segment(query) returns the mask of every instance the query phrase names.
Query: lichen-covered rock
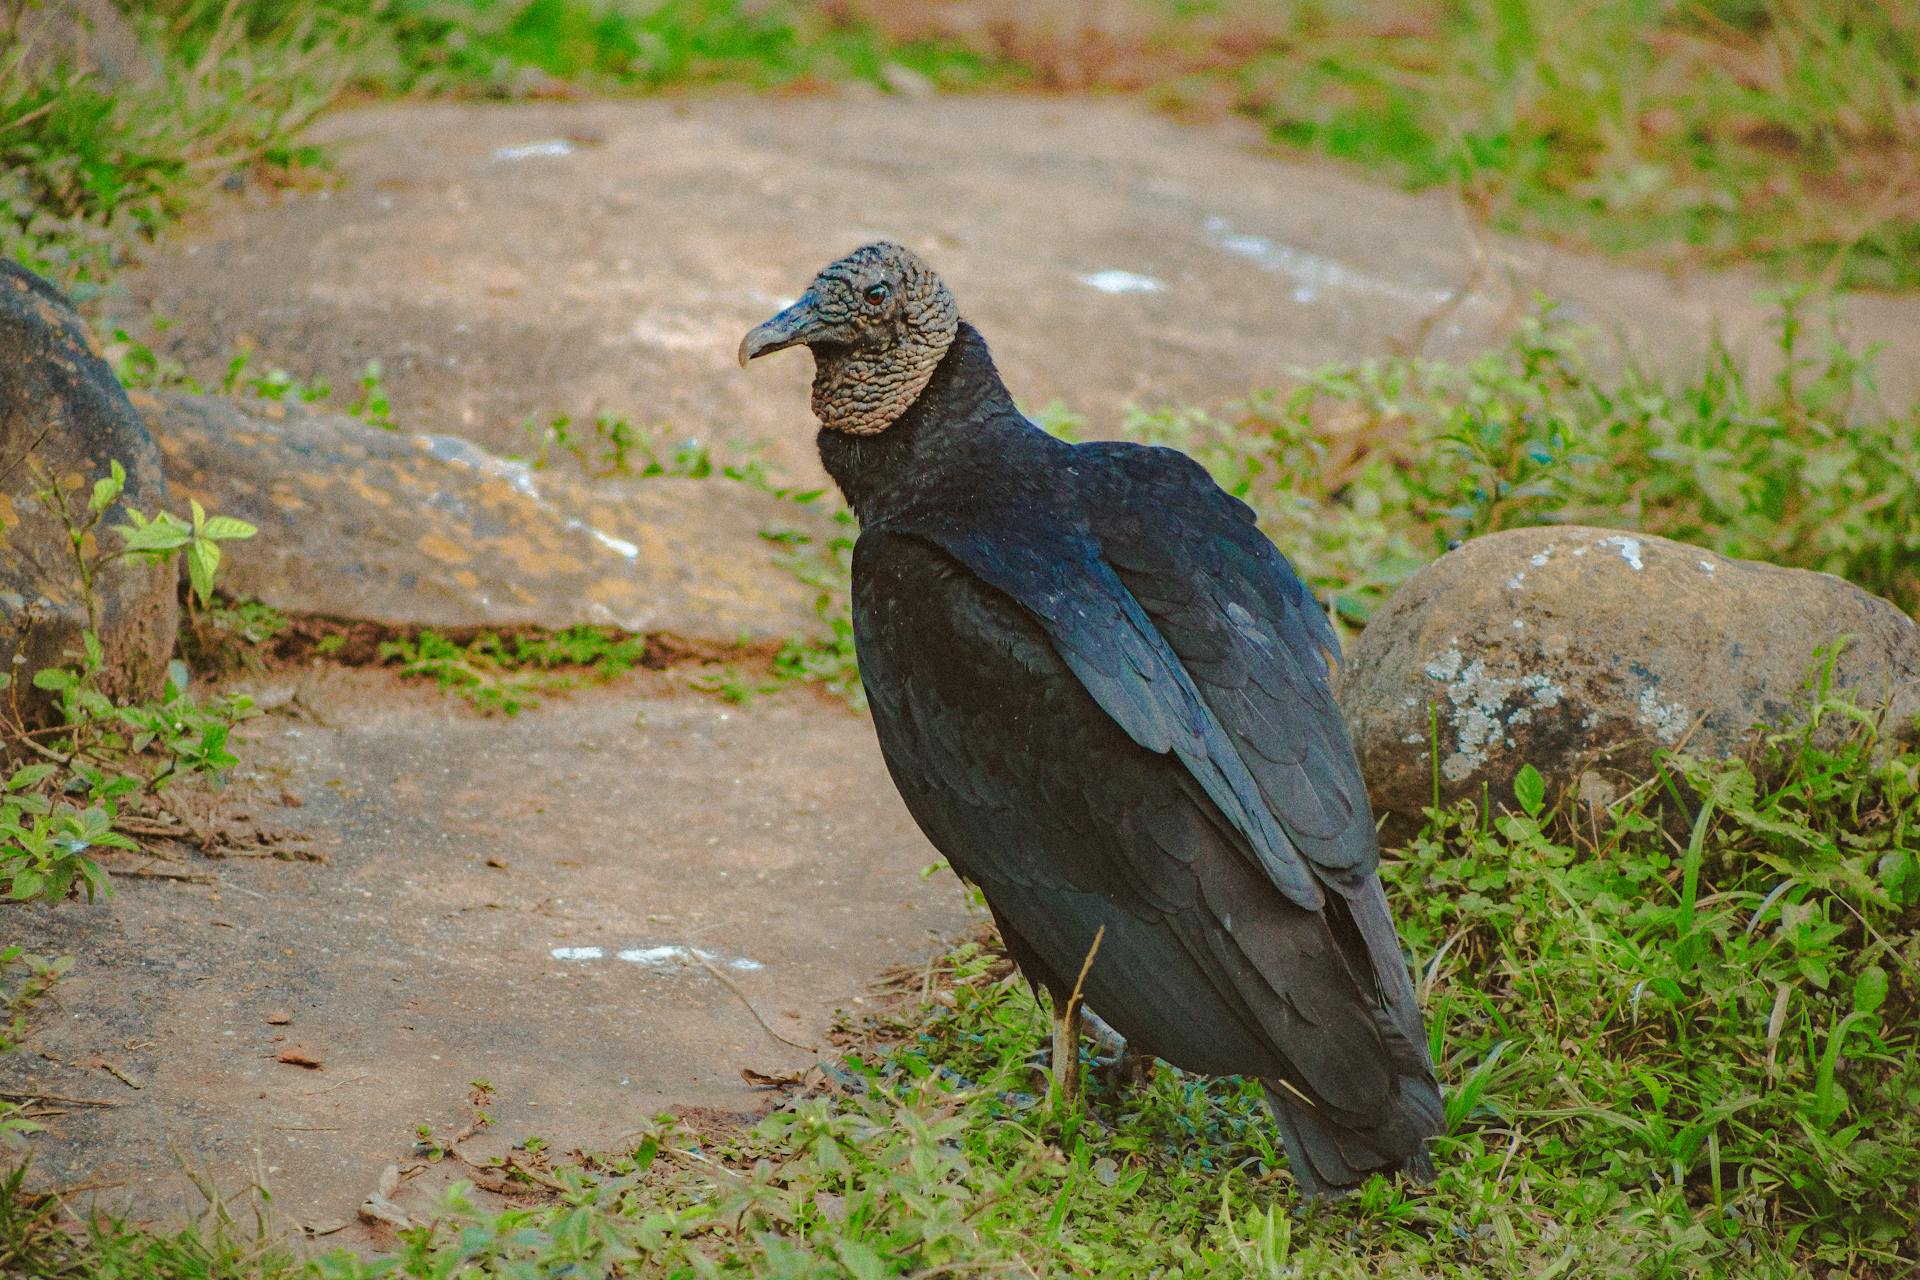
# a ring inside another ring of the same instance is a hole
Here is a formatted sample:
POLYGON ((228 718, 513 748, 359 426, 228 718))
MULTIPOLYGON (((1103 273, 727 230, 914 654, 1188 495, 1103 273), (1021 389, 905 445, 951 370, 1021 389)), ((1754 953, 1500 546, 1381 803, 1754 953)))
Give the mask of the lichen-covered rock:
MULTIPOLYGON (((17 678, 23 711, 29 719, 45 713, 46 701, 29 697, 27 679, 40 668, 68 663, 89 624, 88 604, 60 505, 44 497, 50 485, 73 512, 84 516, 91 486, 118 461, 126 471, 125 489, 81 550, 93 556, 101 539, 118 539, 106 526, 125 522, 128 505, 150 514, 165 505, 167 493, 161 458, 145 425, 105 362, 91 349, 85 326, 54 286, 11 262, 0 260, 0 667, 17 678)), ((172 652, 178 624, 177 575, 172 567, 110 558, 95 578, 95 624, 104 652, 103 690, 116 697, 143 697, 158 691, 172 652)))
POLYGON ((1835 683, 1866 705, 1892 704, 1895 732, 1911 733, 1920 710, 1920 629, 1896 607, 1830 575, 1738 560, 1648 534, 1564 526, 1507 531, 1468 542, 1417 573, 1370 622, 1350 657, 1340 696, 1376 810, 1411 819, 1430 803, 1437 775, 1441 800, 1480 795, 1483 784, 1504 799, 1516 774, 1528 762, 1562 786, 1585 779, 1589 796, 1607 794, 1608 780, 1643 779, 1662 748, 1720 757, 1745 748, 1753 726, 1793 720, 1819 649, 1851 636, 1835 667, 1835 683))
POLYGON ((601 625, 710 642, 765 641, 824 630, 814 606, 818 593, 778 563, 786 549, 762 534, 799 533, 820 542, 841 531, 819 512, 725 480, 637 479, 587 483, 501 458, 460 437, 381 431, 357 420, 273 402, 240 404, 211 397, 164 393, 136 397, 156 429, 177 494, 256 525, 260 534, 223 566, 225 589, 289 612, 405 628, 455 629, 601 625))

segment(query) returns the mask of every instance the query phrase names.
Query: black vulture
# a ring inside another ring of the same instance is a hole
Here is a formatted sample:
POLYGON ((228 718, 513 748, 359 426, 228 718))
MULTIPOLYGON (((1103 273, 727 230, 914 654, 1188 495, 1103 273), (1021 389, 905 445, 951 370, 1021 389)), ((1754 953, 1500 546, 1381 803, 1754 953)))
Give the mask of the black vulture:
POLYGON ((1443 1110, 1413 989, 1377 873, 1379 853, 1368 797, 1331 690, 1338 641, 1315 599, 1241 504, 1182 452, 1127 443, 1063 443, 1019 413, 982 340, 937 275, 910 249, 881 241, 825 267, 797 301, 745 335, 739 361, 802 344, 812 349, 819 454, 861 523, 852 561, 856 653, 886 764, 913 817, 957 872, 981 888, 1012 959, 1055 1009, 1055 1078, 1069 1096, 1078 1082, 1076 980, 1088 1006, 1138 1050, 1190 1071, 1261 1079, 1301 1187, 1312 1196, 1352 1187, 1376 1170, 1432 1176, 1424 1141, 1439 1131, 1443 1110))

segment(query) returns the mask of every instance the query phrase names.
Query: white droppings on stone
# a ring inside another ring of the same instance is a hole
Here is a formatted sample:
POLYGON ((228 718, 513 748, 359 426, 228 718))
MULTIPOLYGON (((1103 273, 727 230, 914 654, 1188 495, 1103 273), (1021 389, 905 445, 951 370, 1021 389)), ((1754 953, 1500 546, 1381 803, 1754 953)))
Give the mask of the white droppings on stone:
POLYGON ((1639 539, 1623 535, 1614 535, 1603 539, 1594 545, 1603 546, 1611 545, 1618 547, 1623 560, 1636 572, 1640 571, 1645 567, 1641 555, 1642 544, 1639 539))
POLYGON ((1506 585, 1509 590, 1520 590, 1524 587, 1525 571, 1522 570, 1513 575, 1507 582, 1506 585))
POLYGON ((1166 287, 1162 281, 1151 276, 1118 269, 1104 269, 1078 276, 1081 283, 1100 292, 1112 295, 1163 292, 1166 287))
POLYGON ((1642 690, 1637 702, 1640 720, 1665 744, 1670 745, 1676 742, 1689 725, 1690 717, 1685 708, 1676 703, 1661 701, 1652 687, 1642 690))
POLYGON ((515 161, 532 158, 551 157, 561 157, 571 154, 575 149, 574 144, 566 139, 548 139, 529 143, 499 147, 492 152, 492 158, 498 161, 515 161))
POLYGON ((1411 745, 1421 745, 1425 740, 1425 736, 1417 732, 1410 732, 1402 737, 1403 743, 1411 745))
MULTIPOLYGON (((727 957, 702 949, 691 949, 681 944, 666 944, 657 946, 624 948, 614 952, 614 959, 654 969, 664 969, 688 964, 696 958, 743 972, 760 970, 765 967, 762 963, 745 957, 727 957)), ((553 948, 550 953, 554 959, 577 962, 597 961, 607 958, 607 950, 598 946, 563 946, 553 948)))
POLYGON ((1549 543, 1544 549, 1530 557, 1530 564, 1535 567, 1543 567, 1550 562, 1552 554, 1556 548, 1556 544, 1549 543))
MULTIPOLYGON (((1215 215, 1206 219, 1203 227, 1218 247, 1227 252, 1251 260, 1266 270, 1286 277, 1293 282, 1292 300, 1303 305, 1318 301, 1323 291, 1340 291, 1381 295, 1427 307, 1445 304, 1455 299, 1453 289, 1411 285, 1364 272, 1337 260, 1292 246, 1275 243, 1265 237, 1236 231, 1227 219, 1215 215)), ((1469 294, 1463 301, 1480 301, 1478 294, 1469 294)))
POLYGON ((598 541, 629 560, 636 559, 640 550, 637 545, 629 541, 615 537, 590 526, 581 525, 598 541))
POLYGON ((1526 629, 1526 624, 1524 620, 1516 617, 1512 622, 1512 628, 1517 631, 1522 631, 1526 629))
POLYGON ((622 961, 656 969, 672 967, 688 963, 696 958, 712 963, 721 963, 738 971, 752 971, 765 968, 760 962, 745 958, 727 958, 706 950, 697 948, 691 949, 679 944, 665 944, 643 948, 625 948, 616 953, 616 958, 622 961))
POLYGON ((1716 572, 1716 566, 1714 563, 1704 560, 1698 561, 1699 569, 1709 574, 1716 572))

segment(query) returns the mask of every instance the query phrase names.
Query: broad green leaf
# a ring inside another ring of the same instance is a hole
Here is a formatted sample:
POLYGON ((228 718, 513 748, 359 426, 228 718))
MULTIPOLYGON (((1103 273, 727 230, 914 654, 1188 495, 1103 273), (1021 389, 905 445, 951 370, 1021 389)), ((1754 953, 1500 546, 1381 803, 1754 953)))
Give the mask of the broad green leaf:
POLYGON ((143 525, 117 525, 112 527, 123 537, 126 550, 130 552, 150 552, 175 550, 188 544, 192 538, 191 530, 171 515, 162 513, 152 521, 143 525))
POLYGON ((1859 974, 1854 985, 1853 1002, 1855 1011, 1865 1014, 1875 1013, 1885 1002, 1889 991, 1889 979, 1886 970, 1875 964, 1859 974))
POLYGON ((1515 797, 1527 815, 1537 817, 1544 805, 1545 791, 1544 779, 1536 767, 1529 763, 1523 766, 1516 777, 1513 786, 1515 797))
POLYGON ((95 514, 102 513, 118 498, 124 487, 125 473, 118 461, 111 462, 110 475, 96 480, 93 484, 88 506, 89 511, 95 514))
POLYGON ((230 516, 217 515, 207 519, 200 531, 202 537, 214 540, 241 540, 253 537, 257 532, 257 528, 249 523, 230 516))
POLYGON ((221 553, 217 543, 204 539, 196 539, 188 552, 189 576, 195 592, 204 606, 211 603, 214 576, 220 561, 221 553))
POLYGON ((16 771, 8 780, 6 786, 7 790, 18 790, 38 784, 55 773, 58 766, 48 763, 38 763, 25 766, 16 771))

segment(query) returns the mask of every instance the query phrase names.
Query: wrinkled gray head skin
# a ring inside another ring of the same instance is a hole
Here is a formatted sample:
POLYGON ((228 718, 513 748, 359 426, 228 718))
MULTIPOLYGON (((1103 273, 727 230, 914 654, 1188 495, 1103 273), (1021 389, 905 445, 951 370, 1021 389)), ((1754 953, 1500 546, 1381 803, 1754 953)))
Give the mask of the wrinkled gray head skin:
POLYGON ((811 406, 823 427, 853 435, 872 435, 884 430, 905 413, 927 384, 958 330, 958 311, 953 295, 925 262, 905 246, 883 241, 863 246, 823 269, 795 303, 746 334, 738 351, 742 366, 755 357, 796 345, 808 345, 816 359, 811 406))

